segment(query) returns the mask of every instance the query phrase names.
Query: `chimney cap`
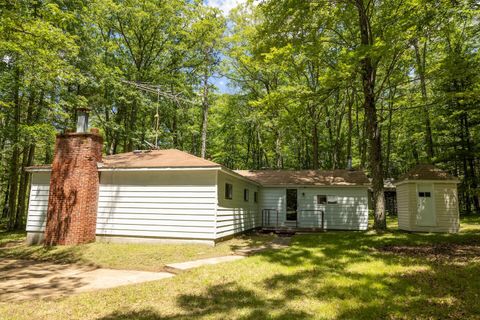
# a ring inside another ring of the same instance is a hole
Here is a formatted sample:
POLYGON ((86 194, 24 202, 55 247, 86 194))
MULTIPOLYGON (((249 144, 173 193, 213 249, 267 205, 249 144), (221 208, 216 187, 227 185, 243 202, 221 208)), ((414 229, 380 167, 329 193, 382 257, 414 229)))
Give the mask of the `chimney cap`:
POLYGON ((76 110, 79 111, 90 112, 91 110, 91 108, 84 106, 79 106, 81 107, 77 107, 76 110))

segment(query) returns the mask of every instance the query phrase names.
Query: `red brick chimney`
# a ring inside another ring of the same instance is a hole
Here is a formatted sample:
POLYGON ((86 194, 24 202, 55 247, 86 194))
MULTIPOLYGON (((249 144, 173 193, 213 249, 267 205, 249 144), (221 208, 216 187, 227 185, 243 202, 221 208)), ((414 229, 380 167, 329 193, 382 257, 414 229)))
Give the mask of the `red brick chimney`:
POLYGON ((98 203, 99 175, 96 162, 102 162, 102 148, 103 140, 96 129, 92 129, 90 133, 82 132, 59 134, 56 139, 54 160, 52 165, 45 237, 45 245, 72 245, 86 243, 95 241, 97 207, 98 203))

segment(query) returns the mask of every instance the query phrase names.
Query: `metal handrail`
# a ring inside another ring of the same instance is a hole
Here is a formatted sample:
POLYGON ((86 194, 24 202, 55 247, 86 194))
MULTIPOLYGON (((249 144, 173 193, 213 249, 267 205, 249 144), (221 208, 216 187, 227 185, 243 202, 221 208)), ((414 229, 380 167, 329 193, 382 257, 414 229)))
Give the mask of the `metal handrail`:
MULTIPOLYGON (((301 212, 321 212, 321 230, 324 231, 324 210, 310 209, 304 209, 306 210, 301 210, 301 212)), ((297 228, 298 226, 298 216, 297 218, 297 228)))
POLYGON ((263 209, 262 212, 262 225, 263 227, 267 227, 270 226, 270 214, 272 211, 276 213, 276 223, 275 227, 278 227, 279 221, 279 210, 275 209, 263 209))

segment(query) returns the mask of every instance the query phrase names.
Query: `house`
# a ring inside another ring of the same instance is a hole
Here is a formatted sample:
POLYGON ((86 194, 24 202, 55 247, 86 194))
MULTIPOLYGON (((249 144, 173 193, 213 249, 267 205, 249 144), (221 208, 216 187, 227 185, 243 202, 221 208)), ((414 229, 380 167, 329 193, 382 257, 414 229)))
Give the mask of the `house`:
POLYGON ((54 160, 52 166, 37 166, 28 168, 32 178, 27 226, 27 239, 28 243, 75 244, 96 241, 146 242, 169 241, 199 242, 212 244, 235 234, 263 226, 293 226, 301 228, 315 228, 357 230, 366 230, 368 223, 368 180, 363 172, 347 170, 322 171, 306 170, 302 171, 276 170, 250 171, 234 171, 216 163, 175 149, 165 150, 138 151, 102 157, 102 140, 97 131, 61 134, 57 136, 54 160))
POLYGON ((241 175, 254 181, 261 185, 260 208, 262 212, 263 224, 267 226, 288 226, 302 228, 313 228, 349 230, 366 230, 368 226, 368 188, 370 184, 368 179, 363 171, 347 170, 260 170, 256 171, 235 171, 241 175))
POLYGON ((397 192, 398 220, 399 228, 408 231, 435 232, 450 232, 454 233, 459 231, 459 214, 457 188, 458 179, 430 164, 419 164, 400 178, 396 185, 397 192))

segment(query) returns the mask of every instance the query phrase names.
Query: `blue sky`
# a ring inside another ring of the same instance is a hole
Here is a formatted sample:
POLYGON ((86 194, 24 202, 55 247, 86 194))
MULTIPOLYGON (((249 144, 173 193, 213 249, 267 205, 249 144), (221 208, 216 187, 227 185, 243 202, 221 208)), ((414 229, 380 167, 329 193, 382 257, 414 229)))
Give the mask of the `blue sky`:
MULTIPOLYGON (((215 7, 223 11, 224 15, 226 16, 229 14, 230 10, 234 8, 240 4, 245 2, 247 0, 205 0, 205 4, 209 6, 215 7)), ((225 77, 219 76, 215 76, 209 79, 218 89, 219 93, 232 93, 235 91, 228 87, 229 80, 225 77)))
POLYGON ((244 0, 205 0, 206 5, 218 8, 223 11, 225 15, 228 15, 231 9, 232 9, 238 5, 238 4, 243 3, 246 1, 244 0))

